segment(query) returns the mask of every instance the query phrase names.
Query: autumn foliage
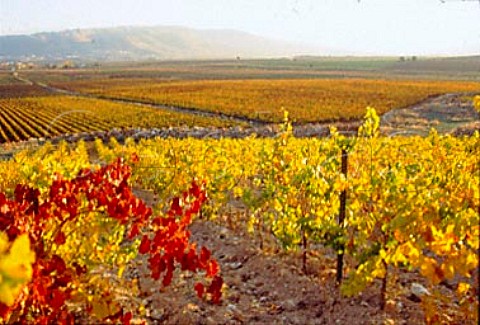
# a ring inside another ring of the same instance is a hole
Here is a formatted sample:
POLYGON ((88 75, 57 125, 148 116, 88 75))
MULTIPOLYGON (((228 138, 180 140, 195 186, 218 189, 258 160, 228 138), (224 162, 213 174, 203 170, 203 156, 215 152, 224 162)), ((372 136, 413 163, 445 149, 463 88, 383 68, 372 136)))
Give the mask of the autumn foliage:
POLYGON ((132 83, 132 79, 113 79, 86 80, 54 84, 59 87, 110 98, 124 99, 151 103, 177 106, 242 117, 257 119, 267 122, 281 123, 283 118, 282 107, 289 111, 293 120, 299 123, 339 120, 360 119, 364 113, 365 107, 370 106, 375 107, 382 114, 394 108, 407 107, 434 95, 456 92, 477 92, 480 88, 480 84, 475 82, 400 80, 376 80, 351 78, 329 79, 284 79, 228 80, 195 80, 161 81, 148 79, 138 80, 132 83))
MULTIPOLYGON (((81 294, 93 266, 87 262, 81 264, 82 257, 66 254, 62 248, 69 245, 70 231, 79 229, 72 226, 82 218, 94 215, 112 219, 127 230, 124 242, 134 246, 136 236, 141 238, 140 253, 147 254, 152 277, 157 280, 161 278, 164 286, 170 284, 175 268, 179 265, 181 269, 195 272, 205 269, 207 277, 213 279, 206 290, 201 282, 194 287, 200 297, 209 292, 212 302, 219 303, 221 295, 222 280, 219 276, 219 267, 208 249, 203 248, 198 252, 195 244, 190 242, 190 233, 188 229, 194 215, 199 212, 206 198, 203 186, 193 182, 190 189, 178 198, 173 198, 171 206, 164 216, 153 216, 152 209, 134 195, 129 184, 131 169, 121 158, 97 170, 83 169, 75 178, 68 180, 58 174, 49 189, 43 190, 24 185, 17 185, 13 198, 8 198, 0 192, 0 234, 4 231, 2 248, 12 245, 8 253, 22 252, 14 258, 20 260, 27 258, 24 268, 31 267, 31 273, 27 274, 20 286, 16 285, 11 293, 14 299, 0 301, 0 320, 10 322, 49 324, 54 323, 74 323, 75 315, 69 307, 69 302, 86 296, 81 294)), ((114 315, 103 315, 102 319, 119 320, 129 324, 133 312, 117 306, 111 309, 114 315)), ((88 298, 84 302, 87 311, 96 310, 88 298)), ((0 286, 4 295, 5 283, 0 278, 0 286)), ((0 263, 4 257, 5 248, 0 254, 0 263)), ((74 245, 70 250, 75 250, 74 245)))

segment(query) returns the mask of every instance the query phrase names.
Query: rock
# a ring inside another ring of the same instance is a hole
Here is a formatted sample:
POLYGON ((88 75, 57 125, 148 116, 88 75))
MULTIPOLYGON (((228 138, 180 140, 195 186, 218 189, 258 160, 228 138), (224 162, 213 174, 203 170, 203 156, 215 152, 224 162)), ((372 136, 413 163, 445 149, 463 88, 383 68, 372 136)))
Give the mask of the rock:
POLYGON ((240 301, 240 295, 236 293, 232 293, 228 296, 228 300, 232 302, 237 303, 240 301))
POLYGON ((208 325, 216 325, 218 322, 213 319, 213 318, 209 316, 208 318, 207 316, 206 323, 208 325))
POLYGON ((229 313, 231 314, 231 318, 236 320, 239 321, 243 321, 244 317, 244 316, 240 310, 236 306, 232 304, 228 304, 226 308, 229 313))
POLYGON ((150 311, 150 317, 151 319, 161 321, 163 318, 163 314, 164 314, 162 310, 159 310, 155 309, 150 311))
POLYGON ((425 287, 418 283, 413 282, 410 288, 410 292, 415 296, 419 297, 420 299, 422 296, 429 295, 430 295, 430 292, 425 287))
POLYGON ((187 304, 187 309, 193 312, 198 312, 200 311, 200 307, 198 305, 191 303, 187 304))
POLYGON ((284 306, 286 310, 295 310, 297 306, 297 305, 293 299, 289 299, 285 301, 283 305, 284 306))
POLYGON ((233 312, 238 311, 238 308, 233 304, 228 304, 226 308, 228 309, 226 310, 233 312))
POLYGON ((235 270, 241 269, 240 268, 244 265, 240 262, 235 262, 227 264, 230 269, 235 270))

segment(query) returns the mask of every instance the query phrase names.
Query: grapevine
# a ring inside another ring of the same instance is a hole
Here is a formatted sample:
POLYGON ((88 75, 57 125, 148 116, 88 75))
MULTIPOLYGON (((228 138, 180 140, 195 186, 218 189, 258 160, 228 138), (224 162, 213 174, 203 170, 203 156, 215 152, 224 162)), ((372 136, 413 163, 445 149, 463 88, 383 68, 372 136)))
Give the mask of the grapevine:
POLYGON ((332 79, 312 79, 308 80, 288 79, 272 80, 268 79, 248 80, 237 80, 163 81, 144 79, 137 79, 133 86, 130 79, 102 79, 55 84, 59 87, 112 98, 136 100, 143 102, 169 105, 227 114, 232 116, 253 118, 269 122, 282 123, 283 117, 282 107, 289 111, 292 121, 302 123, 309 122, 356 119, 361 118, 367 106, 375 107, 382 114, 394 108, 406 107, 434 95, 455 92, 479 91, 480 85, 474 82, 465 82, 398 80, 332 79))
MULTIPOLYGON (((0 231, 4 231, 9 242, 13 242, 10 254, 0 260, 6 264, 12 257, 23 263, 34 262, 30 272, 27 265, 26 272, 5 295, 0 305, 1 319, 10 322, 29 322, 33 319, 40 324, 47 324, 52 322, 73 323, 75 316, 68 306, 69 300, 81 301, 101 319, 122 319, 127 322, 131 319, 131 311, 125 310, 110 297, 109 291, 103 291, 101 301, 88 295, 88 274, 100 263, 108 261, 108 253, 100 260, 93 258, 95 251, 88 250, 88 243, 83 243, 79 246, 75 235, 80 232, 79 225, 87 225, 85 221, 97 223, 97 227, 108 219, 113 220, 113 233, 125 229, 130 240, 143 235, 139 250, 143 254, 149 254, 150 268, 154 279, 162 278, 165 286, 171 282, 173 271, 178 263, 184 271, 206 270, 206 276, 213 279, 205 290, 215 304, 220 301, 222 284, 218 265, 206 248, 197 253, 195 244, 189 242, 190 234, 187 229, 193 215, 198 212, 206 198, 201 186, 192 183, 191 189, 180 198, 174 198, 166 217, 153 217, 151 209, 133 195, 128 184, 131 168, 119 159, 96 170, 83 169, 71 181, 58 174, 48 190, 43 192, 27 185, 17 185, 13 200, 0 193, 0 231), (155 231, 151 246, 147 250, 146 241, 150 232, 146 226, 151 221, 155 231), (77 256, 77 251, 86 253, 82 256, 77 256), (18 285, 24 285, 20 295, 18 285), (28 253, 29 245, 33 253, 28 253), (113 314, 105 313, 105 309, 113 314)), ((200 297, 205 295, 203 284, 199 283, 194 287, 200 297)), ((0 285, 12 285, 9 276, 11 270, 3 267, 0 271, 7 272, 6 282, 0 285)), ((109 243, 98 242, 91 248, 102 247, 108 251, 109 243)), ((121 256, 121 251, 113 248, 110 255, 121 256)), ((16 265, 9 263, 8 268, 16 265)), ((7 239, 2 237, 2 243, 7 239)))

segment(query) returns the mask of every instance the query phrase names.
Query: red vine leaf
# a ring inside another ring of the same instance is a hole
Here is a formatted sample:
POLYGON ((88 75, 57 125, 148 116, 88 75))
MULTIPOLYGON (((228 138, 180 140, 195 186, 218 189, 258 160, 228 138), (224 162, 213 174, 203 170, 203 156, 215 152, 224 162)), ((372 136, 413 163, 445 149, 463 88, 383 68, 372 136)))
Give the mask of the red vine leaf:
POLYGON ((139 251, 141 254, 145 254, 149 252, 150 250, 151 242, 147 235, 144 235, 141 242, 139 249, 139 251))
POLYGON ((122 318, 122 324, 125 325, 130 325, 131 323, 131 319, 132 321, 133 316, 132 312, 128 311, 130 312, 125 313, 122 318))
POLYGON ((205 288, 203 284, 199 282, 200 283, 197 283, 194 287, 194 288, 196 292, 198 297, 201 298, 202 298, 204 294, 205 288))
POLYGON ((65 234, 61 231, 59 231, 55 237, 54 242, 54 243, 58 245, 62 245, 65 244, 66 240, 65 234))

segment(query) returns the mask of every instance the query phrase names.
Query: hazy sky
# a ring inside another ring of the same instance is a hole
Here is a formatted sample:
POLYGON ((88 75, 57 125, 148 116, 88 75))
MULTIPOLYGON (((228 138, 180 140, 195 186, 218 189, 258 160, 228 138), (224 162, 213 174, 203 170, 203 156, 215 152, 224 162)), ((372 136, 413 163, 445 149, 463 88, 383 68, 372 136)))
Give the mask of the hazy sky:
POLYGON ((417 54, 480 54, 480 1, 443 0, 404 0, 341 0, 0 0, 0 35, 15 34, 89 27, 108 27, 122 25, 179 25, 197 28, 231 28, 269 37, 305 43, 323 49, 347 51, 363 54, 417 54))

